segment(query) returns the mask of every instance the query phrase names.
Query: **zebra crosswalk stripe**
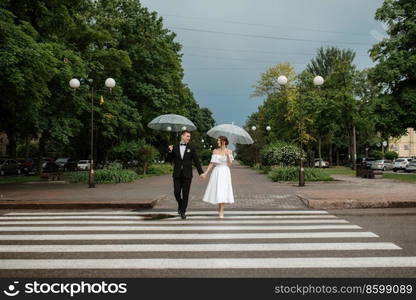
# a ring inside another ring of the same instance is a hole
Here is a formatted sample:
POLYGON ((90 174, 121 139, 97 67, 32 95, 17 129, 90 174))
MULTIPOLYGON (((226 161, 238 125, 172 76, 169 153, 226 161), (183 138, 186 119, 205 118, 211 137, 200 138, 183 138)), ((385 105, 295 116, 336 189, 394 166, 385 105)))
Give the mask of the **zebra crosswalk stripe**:
MULTIPOLYGON (((322 219, 280 220, 223 220, 219 221, 218 219, 214 220, 179 220, 151 221, 145 221, 137 220, 133 221, 127 220, 116 220, 116 224, 114 220, 83 220, 81 224, 86 224, 105 225, 110 224, 117 225, 119 224, 124 225, 128 224, 139 225, 167 225, 171 224, 180 225, 205 224, 219 224, 223 225, 230 224, 239 224, 243 225, 248 224, 267 224, 271 225, 276 224, 317 224, 328 223, 332 224, 349 223, 348 221, 340 219, 322 219)), ((80 220, 67 220, 63 221, 59 220, 32 220, 28 221, 24 220, 0 221, 0 225, 37 225, 42 224, 42 225, 65 224, 80 224, 80 220)))
POLYGON ((306 230, 329 229, 361 229, 361 227, 356 225, 345 225, 341 224, 329 225, 286 225, 280 226, 278 225, 262 226, 218 226, 153 226, 150 224, 147 226, 72 226, 61 226, 61 225, 52 227, 35 225, 30 227, 9 226, 9 227, 4 226, 0 227, 1 231, 20 231, 24 232, 31 231, 193 231, 197 230, 202 231, 213 231, 236 230, 240 231, 249 230, 258 230, 262 231, 279 230, 306 230))
POLYGON ((0 252, 2 256, 0 263, 0 270, 113 269, 196 269, 229 269, 364 268, 396 268, 416 266, 416 256, 393 256, 403 249, 391 242, 377 241, 378 235, 321 210, 272 210, 270 211, 226 211, 226 219, 218 219, 215 211, 199 211, 189 212, 187 220, 178 219, 176 212, 162 211, 140 212, 122 211, 36 212, 9 213, 0 216, 0 252), (360 256, 361 252, 372 251, 372 256, 360 256), (228 253, 226 258, 217 258, 222 251, 228 253), (304 253, 306 257, 290 257, 296 253, 304 253), (255 257, 255 252, 263 255, 267 253, 269 257, 255 257), (345 251, 350 251, 354 256, 345 256, 345 251), (120 253, 120 257, 114 259, 114 253, 120 253), (158 219, 161 214, 170 218, 158 219), (279 257, 281 251, 285 253, 284 257, 279 257), (65 254, 66 259, 62 259, 61 254, 65 254))
MULTIPOLYGON (((140 211, 136 212, 126 211, 90 211, 86 212, 82 211, 80 212, 43 212, 21 213, 13 212, 4 214, 7 215, 14 216, 25 215, 29 215, 33 216, 38 215, 87 215, 93 214, 108 215, 132 215, 155 214, 172 214, 176 215, 178 213, 175 211, 140 211)), ((281 210, 259 211, 252 210, 250 211, 235 211, 231 210, 226 212, 226 214, 232 215, 236 214, 241 215, 271 215, 275 214, 280 215, 296 214, 300 215, 319 214, 328 214, 328 212, 323 210, 281 210)), ((208 215, 217 215, 218 213, 214 211, 191 211, 187 211, 189 215, 201 214, 208 215)))
POLYGON ((371 232, 363 232, 356 231, 352 232, 301 232, 257 233, 185 233, 147 234, 126 234, 122 233, 114 234, 29 234, 1 235, 1 240, 5 241, 18 240, 26 240, 30 241, 37 240, 220 240, 224 239, 228 240, 233 239, 303 239, 326 238, 376 238, 379 236, 371 232))
POLYGON ((88 244, 80 245, 23 245, 0 245, 0 252, 18 252, 22 253, 27 252, 84 252, 176 252, 227 251, 240 251, 244 248, 244 251, 327 251, 332 250, 336 251, 357 250, 400 250, 401 248, 394 244, 386 242, 365 242, 345 243, 285 243, 239 244, 147 244, 102 244, 92 245, 88 244))
POLYGON ((163 259, 54 259, 5 259, 0 261, 0 269, 257 269, 261 268, 266 269, 275 269, 312 268, 316 269, 329 268, 381 268, 404 267, 416 267, 416 256, 402 257, 319 257, 297 258, 207 258, 201 259, 197 258, 177 259, 161 258, 163 259))

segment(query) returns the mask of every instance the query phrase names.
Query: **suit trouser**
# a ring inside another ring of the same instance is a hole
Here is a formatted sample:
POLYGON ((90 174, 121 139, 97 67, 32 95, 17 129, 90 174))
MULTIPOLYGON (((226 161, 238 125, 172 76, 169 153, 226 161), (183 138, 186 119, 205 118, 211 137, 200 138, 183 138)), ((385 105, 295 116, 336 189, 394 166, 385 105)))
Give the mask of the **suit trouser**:
POLYGON ((178 203, 178 208, 181 212, 185 213, 187 208, 188 202, 189 193, 191 184, 192 178, 191 178, 177 177, 179 178, 174 178, 174 193, 176 200, 178 203))

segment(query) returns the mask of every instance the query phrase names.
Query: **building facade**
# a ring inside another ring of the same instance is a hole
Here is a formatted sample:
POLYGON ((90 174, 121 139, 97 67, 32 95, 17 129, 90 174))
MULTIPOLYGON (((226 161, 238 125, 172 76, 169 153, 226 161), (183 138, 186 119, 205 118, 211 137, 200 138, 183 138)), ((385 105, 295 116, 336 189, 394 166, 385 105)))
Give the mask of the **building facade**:
POLYGON ((414 129, 412 128, 408 128, 407 130, 407 134, 399 138, 394 138, 390 139, 389 144, 389 150, 397 152, 399 155, 399 157, 416 157, 416 133, 414 129))

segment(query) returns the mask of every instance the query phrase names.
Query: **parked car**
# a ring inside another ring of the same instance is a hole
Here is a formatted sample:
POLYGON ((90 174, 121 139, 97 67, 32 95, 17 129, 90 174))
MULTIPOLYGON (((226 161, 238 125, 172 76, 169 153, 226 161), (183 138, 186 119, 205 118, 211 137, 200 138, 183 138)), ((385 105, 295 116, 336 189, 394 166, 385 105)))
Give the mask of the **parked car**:
POLYGON ((89 170, 91 165, 91 161, 89 160, 79 160, 77 164, 78 171, 79 170, 89 170))
MULTIPOLYGON (((21 164, 21 169, 23 174, 30 175, 35 175, 39 173, 38 169, 39 167, 39 159, 35 158, 30 158, 21 164)), ((48 161, 54 161, 54 159, 49 157, 43 157, 42 160, 42 164, 43 164, 48 161)))
POLYGON ((3 176, 7 174, 15 174, 19 175, 21 174, 21 170, 20 165, 16 160, 12 159, 0 159, 0 175, 3 176))
POLYGON ((52 161, 47 161, 42 164, 42 172, 45 173, 54 173, 59 171, 60 169, 59 165, 56 162, 52 161))
POLYGON ((383 170, 381 171, 392 170, 393 168, 393 162, 390 160, 374 160, 371 165, 371 169, 376 170, 383 170))
POLYGON ((412 159, 410 158, 399 158, 394 161, 393 171, 396 172, 399 170, 405 170, 408 165, 412 159))
POLYGON ((315 159, 314 163, 314 167, 320 167, 320 160, 321 162, 321 167, 324 168, 329 168, 329 162, 327 161, 322 160, 318 159, 315 159))
POLYGON ((416 172, 416 160, 412 160, 412 162, 411 160, 407 166, 406 165, 405 172, 411 173, 409 172, 416 172))
POLYGON ((362 158, 358 158, 356 161, 356 163, 361 165, 361 167, 367 169, 371 169, 371 164, 377 159, 369 157, 368 157, 364 157, 362 158))
POLYGON ((76 171, 77 169, 77 160, 76 160, 72 158, 59 158, 54 162, 56 162, 60 169, 64 171, 76 171))

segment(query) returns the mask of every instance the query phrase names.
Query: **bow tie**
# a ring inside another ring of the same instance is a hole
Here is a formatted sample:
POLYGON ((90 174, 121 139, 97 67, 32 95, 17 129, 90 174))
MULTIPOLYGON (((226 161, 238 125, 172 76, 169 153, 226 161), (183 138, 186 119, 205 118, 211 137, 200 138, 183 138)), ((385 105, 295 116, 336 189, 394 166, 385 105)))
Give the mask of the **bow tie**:
POLYGON ((180 146, 186 146, 188 144, 182 144, 181 142, 180 146))

